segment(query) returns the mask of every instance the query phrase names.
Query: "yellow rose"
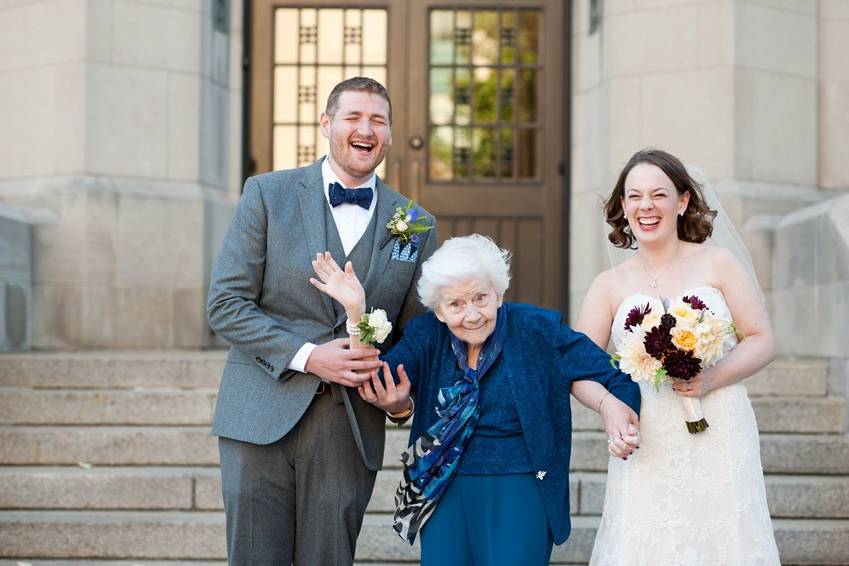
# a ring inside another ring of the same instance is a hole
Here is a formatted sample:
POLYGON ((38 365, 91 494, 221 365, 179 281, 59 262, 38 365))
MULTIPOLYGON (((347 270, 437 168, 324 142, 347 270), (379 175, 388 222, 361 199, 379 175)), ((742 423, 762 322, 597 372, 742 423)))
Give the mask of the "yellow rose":
POLYGON ((692 351, 695 348, 697 341, 695 334, 689 330, 679 330, 672 333, 673 344, 678 347, 688 351, 692 351))
POLYGON ((676 318, 683 320, 690 321, 695 321, 698 317, 699 313, 693 309, 687 306, 680 305, 672 308, 670 311, 676 318))

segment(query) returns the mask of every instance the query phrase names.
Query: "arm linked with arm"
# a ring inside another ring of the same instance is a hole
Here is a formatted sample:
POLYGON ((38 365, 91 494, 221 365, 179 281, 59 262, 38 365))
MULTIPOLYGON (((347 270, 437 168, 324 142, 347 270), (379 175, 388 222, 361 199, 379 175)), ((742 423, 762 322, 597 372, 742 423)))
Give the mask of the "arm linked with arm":
MULTIPOLYGON (((573 380, 590 380, 599 384, 605 388, 617 398, 626 404, 638 414, 640 410, 640 396, 639 387, 626 375, 611 365, 609 355, 585 335, 562 324, 558 337, 557 347, 561 360, 560 366, 562 371, 568 371, 573 380)), ((597 387, 591 392, 593 396, 591 402, 598 403, 603 395, 597 387)), ((589 406, 598 411, 598 407, 589 406)))

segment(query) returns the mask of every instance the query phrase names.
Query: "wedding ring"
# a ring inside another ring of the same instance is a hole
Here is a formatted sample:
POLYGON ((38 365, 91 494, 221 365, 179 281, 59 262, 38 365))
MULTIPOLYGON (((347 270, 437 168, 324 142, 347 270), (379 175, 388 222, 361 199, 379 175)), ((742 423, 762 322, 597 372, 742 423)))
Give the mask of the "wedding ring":
POLYGON ((607 444, 609 445, 613 443, 614 442, 614 438, 613 437, 609 437, 607 440, 607 444))

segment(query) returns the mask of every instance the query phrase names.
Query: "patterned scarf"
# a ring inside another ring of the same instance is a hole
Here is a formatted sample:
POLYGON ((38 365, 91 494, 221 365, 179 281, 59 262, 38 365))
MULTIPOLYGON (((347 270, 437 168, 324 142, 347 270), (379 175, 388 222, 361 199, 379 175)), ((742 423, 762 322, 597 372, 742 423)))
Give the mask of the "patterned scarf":
POLYGON ((470 369, 467 358, 467 345, 450 333, 451 346, 464 375, 451 386, 439 389, 436 413, 439 419, 400 456, 405 470, 395 496, 394 530, 404 539, 412 545, 418 532, 433 512, 456 470, 468 440, 472 436, 480 416, 480 382, 502 351, 507 333, 506 305, 502 305, 497 312, 495 330, 487 339, 478 358, 477 369, 470 369))

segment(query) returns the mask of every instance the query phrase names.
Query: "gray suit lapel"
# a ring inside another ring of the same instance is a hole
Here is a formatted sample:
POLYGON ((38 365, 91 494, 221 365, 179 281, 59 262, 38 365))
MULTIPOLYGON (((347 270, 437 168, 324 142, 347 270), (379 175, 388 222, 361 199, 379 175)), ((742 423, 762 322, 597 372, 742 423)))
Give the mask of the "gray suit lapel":
MULTIPOLYGON (((321 160, 307 170, 299 188, 298 195, 303 227, 309 247, 310 261, 314 260, 314 254, 328 250, 325 220, 326 210, 328 205, 323 193, 321 167, 321 160)), ((319 292, 329 320, 336 320, 331 298, 324 293, 319 292)))
POLYGON ((376 185, 378 197, 375 213, 376 226, 370 264, 363 285, 367 298, 380 280, 392 253, 392 235, 385 226, 389 222, 397 207, 402 207, 406 205, 406 200, 387 188, 379 178, 376 185))

